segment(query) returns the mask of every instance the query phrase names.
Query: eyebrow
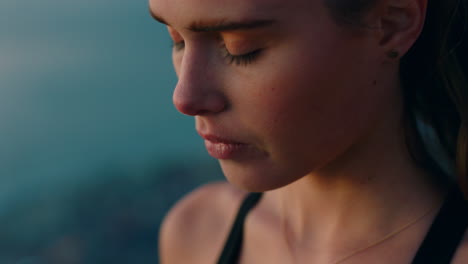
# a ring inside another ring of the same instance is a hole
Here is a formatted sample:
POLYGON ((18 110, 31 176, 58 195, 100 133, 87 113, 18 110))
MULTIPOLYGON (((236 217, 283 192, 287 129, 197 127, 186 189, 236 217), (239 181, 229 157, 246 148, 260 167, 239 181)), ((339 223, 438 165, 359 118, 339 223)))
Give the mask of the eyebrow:
MULTIPOLYGON (((190 31, 197 32, 217 32, 228 31, 245 30, 249 30, 268 27, 276 23, 276 20, 249 20, 237 22, 235 21, 229 21, 225 19, 224 20, 220 20, 212 22, 196 22, 191 24, 188 28, 190 31)), ((157 15, 150 10, 150 14, 154 19, 163 24, 170 26, 170 24, 166 22, 163 18, 157 15)))
POLYGON ((238 22, 232 21, 223 20, 216 22, 197 22, 192 24, 188 29, 195 32, 217 32, 228 31, 245 30, 249 30, 268 27, 274 24, 276 22, 273 20, 251 20, 238 22))

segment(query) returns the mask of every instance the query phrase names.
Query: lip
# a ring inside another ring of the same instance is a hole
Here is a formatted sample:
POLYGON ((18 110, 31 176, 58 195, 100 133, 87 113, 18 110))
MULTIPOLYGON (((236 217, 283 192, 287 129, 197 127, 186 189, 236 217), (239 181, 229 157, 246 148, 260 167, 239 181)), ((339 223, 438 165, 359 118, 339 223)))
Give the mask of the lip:
POLYGON ((210 134, 199 133, 201 137, 205 140, 205 146, 209 154, 213 157, 217 159, 227 160, 228 159, 239 159, 245 156, 250 149, 250 145, 244 143, 210 134))
POLYGON ((239 142, 234 140, 228 139, 218 136, 211 134, 209 134, 199 133, 202 138, 208 141, 215 143, 232 144, 244 144, 246 143, 239 142))

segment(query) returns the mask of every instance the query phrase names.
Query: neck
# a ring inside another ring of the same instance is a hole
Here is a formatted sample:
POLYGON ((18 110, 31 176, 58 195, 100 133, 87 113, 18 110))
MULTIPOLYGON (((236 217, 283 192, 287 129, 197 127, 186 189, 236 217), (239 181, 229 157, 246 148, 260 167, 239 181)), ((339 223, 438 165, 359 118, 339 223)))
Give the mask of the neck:
POLYGON ((315 171, 287 186, 267 193, 276 206, 278 214, 290 242, 298 247, 314 248, 323 248, 328 244, 330 248, 341 248, 343 252, 360 244, 364 245, 370 241, 376 241, 424 214, 441 203, 444 189, 433 184, 430 174, 416 166, 407 150, 402 131, 398 117, 395 121, 392 125, 388 120, 377 129, 378 133, 366 137, 366 142, 361 142, 352 147, 331 165, 315 171), (395 127, 400 127, 395 134, 395 127))
POLYGON ((368 171, 358 175, 347 175, 350 179, 344 179, 345 176, 332 175, 330 180, 321 175, 309 175, 273 193, 278 204, 279 212, 292 236, 298 243, 307 242, 307 234, 313 234, 318 241, 331 241, 336 238, 343 239, 343 234, 349 232, 351 236, 367 238, 368 236, 362 234, 375 234, 377 238, 391 232, 401 226, 423 214, 433 207, 438 205, 443 198, 443 191, 432 184, 427 175, 416 169, 412 170, 403 170, 396 168, 390 168, 386 171, 368 171))

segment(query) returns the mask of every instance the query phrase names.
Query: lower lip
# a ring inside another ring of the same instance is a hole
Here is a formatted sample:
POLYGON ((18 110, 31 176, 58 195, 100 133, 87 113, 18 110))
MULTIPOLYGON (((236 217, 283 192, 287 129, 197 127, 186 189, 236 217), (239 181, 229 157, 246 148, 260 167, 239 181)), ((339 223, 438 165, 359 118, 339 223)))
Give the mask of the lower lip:
POLYGON ((232 159, 239 158, 248 151, 249 147, 245 144, 236 143, 232 144, 226 143, 214 142, 207 140, 205 140, 205 145, 207 149, 209 154, 213 157, 217 159, 232 159))

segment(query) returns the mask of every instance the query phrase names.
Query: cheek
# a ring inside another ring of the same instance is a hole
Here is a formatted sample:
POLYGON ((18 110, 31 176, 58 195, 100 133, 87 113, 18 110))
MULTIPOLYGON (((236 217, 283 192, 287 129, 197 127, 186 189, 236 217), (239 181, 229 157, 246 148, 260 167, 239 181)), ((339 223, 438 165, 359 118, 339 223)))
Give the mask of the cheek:
POLYGON ((373 87, 372 73, 368 72, 364 74, 352 70, 352 66, 356 61, 352 58, 346 58, 344 54, 327 55, 325 50, 324 55, 308 54, 289 54, 283 58, 286 62, 283 67, 273 65, 265 71, 270 73, 250 84, 246 109, 255 106, 249 110, 250 114, 246 115, 253 130, 260 135, 265 147, 274 159, 283 160, 293 159, 297 162, 312 162, 323 163, 350 145, 369 123, 370 115, 374 109, 376 102, 373 87))

